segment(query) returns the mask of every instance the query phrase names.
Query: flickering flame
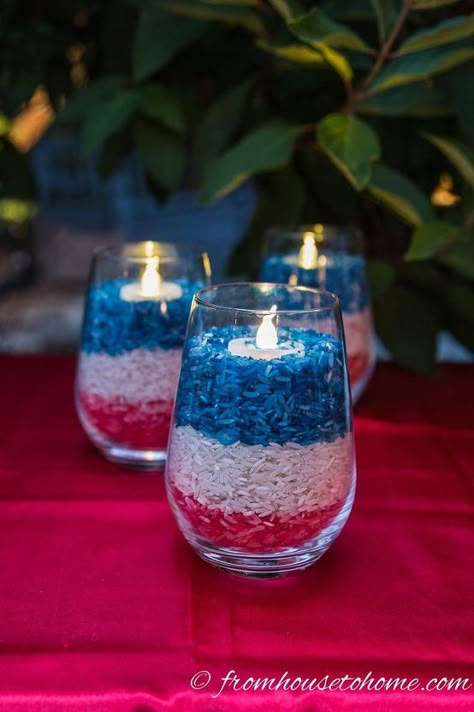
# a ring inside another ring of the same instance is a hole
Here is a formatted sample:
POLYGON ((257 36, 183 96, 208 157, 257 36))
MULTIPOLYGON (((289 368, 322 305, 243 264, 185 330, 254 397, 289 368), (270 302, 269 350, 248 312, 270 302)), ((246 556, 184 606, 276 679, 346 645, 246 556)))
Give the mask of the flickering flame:
POLYGON ((273 305, 270 310, 273 313, 264 316, 261 324, 256 333, 256 347, 262 349, 273 349, 277 347, 278 341, 277 329, 273 323, 274 316, 277 309, 277 305, 273 305))
POLYGON ((449 207, 454 205, 460 201, 461 197, 452 192, 453 186, 453 180, 449 173, 443 173, 440 177, 438 185, 436 186, 431 195, 431 204, 438 207, 449 207))
POLYGON ((303 244, 299 252, 298 262, 298 266, 305 269, 315 269, 318 264, 318 251, 316 245, 315 238, 312 233, 305 233, 303 240, 303 244))
POLYGON ((143 297, 156 297, 160 295, 162 281, 158 270, 159 266, 159 258, 157 256, 148 258, 145 269, 141 277, 140 284, 140 291, 143 297))

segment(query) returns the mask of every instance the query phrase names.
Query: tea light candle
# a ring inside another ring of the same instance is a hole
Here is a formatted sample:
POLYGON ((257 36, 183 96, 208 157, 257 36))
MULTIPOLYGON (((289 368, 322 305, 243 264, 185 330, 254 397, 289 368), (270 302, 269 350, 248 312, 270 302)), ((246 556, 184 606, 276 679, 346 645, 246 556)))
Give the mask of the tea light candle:
POLYGON ((121 287, 120 294, 120 298, 125 301, 134 302, 153 300, 165 302, 175 300, 181 298, 183 294, 183 290, 178 284, 168 281, 163 281, 159 273, 159 257, 150 257, 147 262, 145 269, 139 282, 132 282, 121 287))
POLYGON ((259 360, 270 360, 279 359, 288 355, 303 356, 305 351, 304 346, 301 342, 294 342, 286 341, 278 345, 278 337, 277 330, 273 323, 273 319, 277 308, 274 304, 271 309, 272 313, 263 317, 262 323, 257 331, 255 341, 250 338, 236 338, 231 340, 228 345, 228 349, 231 354, 235 356, 241 356, 259 360))

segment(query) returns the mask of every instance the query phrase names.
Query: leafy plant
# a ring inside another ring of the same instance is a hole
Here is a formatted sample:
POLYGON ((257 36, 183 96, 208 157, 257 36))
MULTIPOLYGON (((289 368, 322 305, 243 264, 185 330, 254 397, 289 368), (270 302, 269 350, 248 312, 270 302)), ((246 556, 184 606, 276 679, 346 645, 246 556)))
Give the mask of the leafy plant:
MULTIPOLYGON (((39 84, 44 85, 57 112, 54 130, 78 130, 85 152, 95 156, 104 177, 116 170, 126 153, 139 151, 153 187, 160 198, 186 184, 197 188, 204 203, 218 199, 249 178, 257 176, 260 200, 248 232, 234 254, 231 271, 256 275, 265 228, 276 223, 338 222, 357 224, 368 237, 369 267, 378 333, 398 362, 426 373, 433 371, 437 331, 447 329, 468 347, 473 348, 474 214, 474 96, 472 89, 474 19, 467 2, 452 0, 326 0, 316 3, 305 0, 107 0, 101 3, 83 0, 25 2, 20 9, 11 0, 3 2, 1 95, 4 114, 0 171, 1 190, 8 192, 15 148, 10 135, 10 120, 39 84)), ((24 158, 18 155, 19 167, 18 176, 25 176, 24 158)))

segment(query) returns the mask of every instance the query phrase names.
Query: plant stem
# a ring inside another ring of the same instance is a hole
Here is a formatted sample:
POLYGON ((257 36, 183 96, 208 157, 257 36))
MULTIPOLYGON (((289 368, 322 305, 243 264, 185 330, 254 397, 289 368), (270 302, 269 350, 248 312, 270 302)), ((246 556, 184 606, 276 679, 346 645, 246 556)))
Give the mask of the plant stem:
MULTIPOLYGON (((352 98, 354 102, 364 97, 365 90, 379 73, 390 54, 394 43, 397 38, 412 7, 413 0, 404 0, 403 6, 397 19, 390 33, 383 44, 372 68, 365 78, 360 87, 354 94, 352 98)), ((348 108, 352 109, 352 106, 348 108)))

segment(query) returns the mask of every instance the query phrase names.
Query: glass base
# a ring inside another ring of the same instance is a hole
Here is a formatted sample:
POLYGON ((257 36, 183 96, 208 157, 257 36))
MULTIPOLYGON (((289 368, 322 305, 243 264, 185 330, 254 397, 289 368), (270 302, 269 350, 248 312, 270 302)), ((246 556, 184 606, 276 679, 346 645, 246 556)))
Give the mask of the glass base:
POLYGON ((304 570, 316 563, 329 549, 342 530, 348 518, 352 508, 355 491, 355 479, 344 505, 332 522, 316 537, 302 545, 297 547, 286 547, 279 550, 256 553, 214 545, 192 530, 187 522, 183 517, 173 498, 169 495, 170 503, 181 531, 190 545, 203 560, 222 571, 248 577, 259 578, 275 578, 304 570))
POLYGON ((108 460, 126 467, 144 471, 162 471, 165 465, 167 453, 166 449, 162 447, 158 448, 136 448, 123 444, 115 442, 98 430, 90 421, 83 409, 78 398, 76 398, 76 407, 79 418, 85 432, 92 442, 103 455, 108 460))
POLYGON ((115 445, 106 446, 100 445, 99 449, 107 459, 115 463, 138 470, 149 471, 163 470, 166 462, 166 451, 162 450, 137 450, 123 446, 115 445))

